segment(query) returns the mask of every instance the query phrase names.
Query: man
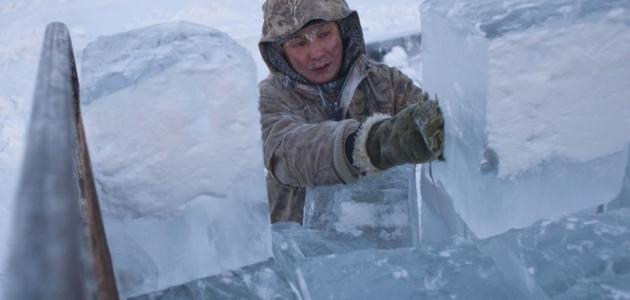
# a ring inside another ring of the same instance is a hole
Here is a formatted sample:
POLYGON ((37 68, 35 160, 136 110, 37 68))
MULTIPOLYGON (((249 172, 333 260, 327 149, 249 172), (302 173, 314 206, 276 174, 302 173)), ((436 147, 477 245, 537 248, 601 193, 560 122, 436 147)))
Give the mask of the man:
POLYGON ((267 183, 272 222, 287 221, 302 222, 305 190, 310 187, 354 182, 361 176, 370 175, 400 164, 425 162, 439 158, 443 150, 444 121, 437 103, 429 100, 427 95, 399 70, 367 60, 361 25, 357 13, 349 8, 344 0, 267 0, 263 6, 264 20, 262 36, 259 46, 261 54, 272 74, 260 83, 260 106, 265 166, 268 170, 267 183))

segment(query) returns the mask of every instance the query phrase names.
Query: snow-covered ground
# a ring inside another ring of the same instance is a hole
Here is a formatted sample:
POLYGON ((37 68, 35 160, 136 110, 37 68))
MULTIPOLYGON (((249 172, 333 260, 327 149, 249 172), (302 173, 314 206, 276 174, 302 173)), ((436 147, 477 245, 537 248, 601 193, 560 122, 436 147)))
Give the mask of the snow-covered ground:
MULTIPOLYGON (((256 62, 258 79, 265 78, 267 70, 259 56, 257 47, 262 21, 261 0, 216 0, 212 1, 192 0, 175 1, 161 0, 139 0, 135 1, 109 0, 80 1, 72 0, 0 0, 0 183, 0 261, 0 295, 4 279, 5 259, 10 243, 11 211, 22 158, 24 135, 30 112, 31 100, 45 25, 53 21, 62 21, 68 25, 73 39, 75 55, 80 64, 83 49, 99 36, 113 34, 153 24, 177 21, 190 21, 218 29, 226 33, 251 52, 256 62)), ((420 23, 418 8, 421 0, 393 0, 385 2, 378 0, 350 0, 349 5, 360 12, 367 42, 401 35, 420 30, 420 23)))

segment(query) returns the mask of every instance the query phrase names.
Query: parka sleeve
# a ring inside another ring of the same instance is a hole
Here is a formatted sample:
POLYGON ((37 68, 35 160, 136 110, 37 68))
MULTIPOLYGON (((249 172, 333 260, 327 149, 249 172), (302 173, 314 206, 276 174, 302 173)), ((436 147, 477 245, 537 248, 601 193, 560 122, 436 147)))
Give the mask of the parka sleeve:
POLYGON ((391 77, 392 85, 394 89, 394 95, 393 99, 394 103, 394 112, 397 113, 409 106, 422 100, 423 89, 415 84, 412 79, 411 79, 396 68, 391 68, 391 77))
POLYGON ((358 177, 358 171, 350 163, 345 155, 344 144, 348 136, 358 129, 360 124, 357 120, 328 121, 311 124, 295 113, 285 104, 278 99, 262 95, 260 101, 260 105, 264 161, 266 168, 275 179, 285 185, 296 187, 309 187, 354 182, 358 177))

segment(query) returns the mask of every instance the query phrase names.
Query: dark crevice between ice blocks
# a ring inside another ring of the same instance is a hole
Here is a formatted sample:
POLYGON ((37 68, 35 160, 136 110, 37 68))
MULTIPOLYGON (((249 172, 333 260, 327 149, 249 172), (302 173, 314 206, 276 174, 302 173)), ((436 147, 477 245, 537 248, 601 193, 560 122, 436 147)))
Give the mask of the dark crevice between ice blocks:
POLYGON ((618 196, 606 206, 607 210, 612 210, 624 208, 630 208, 630 146, 629 144, 628 153, 628 158, 625 172, 625 176, 622 183, 622 187, 620 192, 618 196))
POLYGON ((423 168, 420 181, 421 191, 421 242, 425 243, 440 240, 446 237, 460 236, 466 239, 472 240, 476 240, 475 236, 461 217, 456 211, 454 207, 453 201, 444 187, 438 182, 435 184, 431 182, 428 168, 423 168))

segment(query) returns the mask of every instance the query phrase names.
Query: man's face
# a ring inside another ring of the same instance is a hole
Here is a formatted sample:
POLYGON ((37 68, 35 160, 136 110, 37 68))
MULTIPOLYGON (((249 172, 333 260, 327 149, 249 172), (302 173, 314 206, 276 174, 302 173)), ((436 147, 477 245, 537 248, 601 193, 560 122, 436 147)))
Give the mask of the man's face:
POLYGON ((325 83, 334 79, 341 68, 343 52, 343 48, 339 28, 335 22, 325 22, 308 26, 300 31, 297 36, 283 43, 283 48, 292 67, 301 75, 310 81, 316 84, 320 84, 325 83))

